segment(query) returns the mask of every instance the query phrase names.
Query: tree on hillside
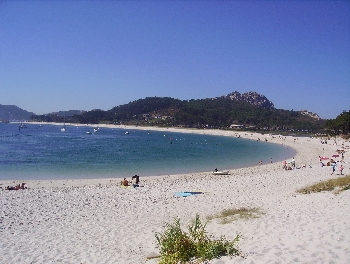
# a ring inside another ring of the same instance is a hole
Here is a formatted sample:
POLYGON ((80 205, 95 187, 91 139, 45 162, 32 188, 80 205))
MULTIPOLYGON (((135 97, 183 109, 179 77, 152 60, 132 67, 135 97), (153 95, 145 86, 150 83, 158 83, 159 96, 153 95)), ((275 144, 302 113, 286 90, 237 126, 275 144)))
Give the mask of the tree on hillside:
POLYGON ((350 111, 343 111, 341 114, 336 117, 336 119, 327 120, 327 121, 325 125, 327 129, 332 130, 336 132, 338 131, 342 133, 343 134, 349 134, 350 132, 350 111))

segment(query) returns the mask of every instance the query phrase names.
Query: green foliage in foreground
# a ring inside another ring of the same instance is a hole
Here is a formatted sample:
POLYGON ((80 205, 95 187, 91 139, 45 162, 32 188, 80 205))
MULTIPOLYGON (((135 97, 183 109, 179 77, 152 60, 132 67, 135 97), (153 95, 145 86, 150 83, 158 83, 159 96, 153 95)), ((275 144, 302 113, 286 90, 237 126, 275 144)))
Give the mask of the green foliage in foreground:
POLYGON ((317 192, 326 191, 335 191, 336 195, 342 191, 349 190, 350 188, 350 175, 346 175, 348 176, 341 177, 320 182, 316 184, 303 188, 297 190, 296 192, 304 194, 308 194, 317 192))
POLYGON ((234 248, 239 239, 239 235, 231 242, 226 240, 223 236, 219 239, 211 239, 207 234, 205 229, 206 225, 201 222, 198 214, 197 213, 195 220, 188 228, 188 232, 183 231, 180 226, 180 218, 175 218, 174 223, 166 223, 165 230, 163 233, 156 233, 156 238, 160 252, 161 257, 160 264, 173 264, 184 263, 194 259, 201 261, 210 260, 224 255, 235 256, 240 254, 238 249, 234 248))
POLYGON ((257 208, 250 208, 240 207, 242 208, 234 209, 229 209, 223 210, 220 214, 212 215, 207 217, 207 220, 210 221, 217 218, 220 219, 222 224, 225 224, 230 223, 238 219, 246 219, 257 218, 264 214, 264 213, 261 209, 257 208))

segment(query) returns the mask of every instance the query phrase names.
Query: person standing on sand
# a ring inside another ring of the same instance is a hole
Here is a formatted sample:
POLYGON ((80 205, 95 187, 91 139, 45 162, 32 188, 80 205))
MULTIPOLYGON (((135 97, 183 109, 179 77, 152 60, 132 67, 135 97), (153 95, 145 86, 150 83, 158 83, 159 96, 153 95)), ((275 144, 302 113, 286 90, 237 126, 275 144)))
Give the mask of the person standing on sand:
POLYGON ((341 175, 343 175, 343 172, 342 174, 343 170, 343 166, 341 165, 340 164, 339 170, 341 175))
POLYGON ((287 164, 286 160, 284 160, 283 165, 283 169, 287 170, 287 164))
POLYGON ((331 165, 332 167, 332 171, 331 175, 333 175, 334 171, 335 173, 336 162, 332 161, 331 165))

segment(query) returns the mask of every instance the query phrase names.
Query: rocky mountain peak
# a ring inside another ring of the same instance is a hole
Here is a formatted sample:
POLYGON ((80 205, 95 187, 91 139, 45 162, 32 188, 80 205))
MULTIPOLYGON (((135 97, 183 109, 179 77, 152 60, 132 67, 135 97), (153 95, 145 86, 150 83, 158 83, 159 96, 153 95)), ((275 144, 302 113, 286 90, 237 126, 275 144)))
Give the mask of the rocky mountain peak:
POLYGON ((242 94, 236 91, 222 97, 227 98, 228 98, 232 100, 236 100, 248 102, 249 104, 265 108, 274 109, 274 104, 263 95, 258 94, 260 93, 254 92, 250 92, 244 93, 242 94))
POLYGON ((303 115, 311 117, 317 120, 318 120, 322 119, 315 113, 311 112, 307 110, 302 110, 299 112, 303 115))

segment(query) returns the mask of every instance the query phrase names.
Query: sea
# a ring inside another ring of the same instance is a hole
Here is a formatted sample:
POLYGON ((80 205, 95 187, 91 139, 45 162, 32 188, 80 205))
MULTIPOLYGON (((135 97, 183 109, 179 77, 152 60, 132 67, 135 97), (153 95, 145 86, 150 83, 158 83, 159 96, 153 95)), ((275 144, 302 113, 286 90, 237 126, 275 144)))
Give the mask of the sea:
POLYGON ((258 165, 259 160, 265 163, 281 161, 295 155, 295 150, 282 145, 261 141, 251 140, 229 136, 219 136, 191 133, 165 132, 117 128, 103 128, 84 126, 66 126, 66 132, 61 132, 62 126, 44 124, 42 125, 26 123, 22 129, 18 123, 0 123, 0 180, 43 180, 109 178, 116 178, 129 177, 136 174, 140 176, 154 176, 213 171, 216 167, 220 170, 246 167, 258 165))

